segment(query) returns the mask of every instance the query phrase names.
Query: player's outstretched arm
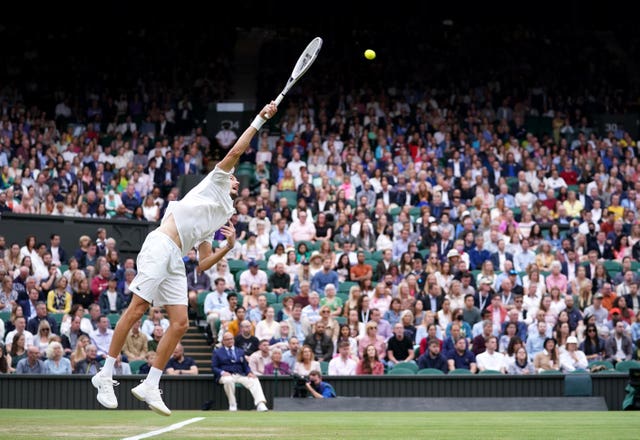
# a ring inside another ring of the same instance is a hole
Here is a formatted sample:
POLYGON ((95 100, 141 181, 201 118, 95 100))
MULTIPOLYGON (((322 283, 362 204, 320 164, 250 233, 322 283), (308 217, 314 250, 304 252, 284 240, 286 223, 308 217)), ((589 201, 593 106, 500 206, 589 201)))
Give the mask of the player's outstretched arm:
POLYGON ((198 249, 199 253, 199 261, 198 268, 203 271, 204 271, 210 268, 225 256, 235 245, 236 231, 233 224, 229 223, 222 227, 221 230, 227 241, 226 246, 222 248, 218 248, 214 253, 211 243, 207 241, 201 243, 198 249))
POLYGON ((277 112, 277 107, 275 101, 271 101, 271 103, 267 104, 259 113, 251 124, 238 139, 223 159, 217 166, 222 170, 226 172, 230 172, 235 167, 241 156, 247 149, 252 139, 266 121, 268 119, 272 118, 277 112))

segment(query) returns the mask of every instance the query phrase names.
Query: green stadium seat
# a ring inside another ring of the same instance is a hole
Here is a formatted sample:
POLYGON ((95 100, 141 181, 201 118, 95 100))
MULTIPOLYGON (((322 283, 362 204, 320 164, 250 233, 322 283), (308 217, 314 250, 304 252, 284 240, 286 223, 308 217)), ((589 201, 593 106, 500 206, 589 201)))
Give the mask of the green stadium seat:
POLYGON ((481 375, 502 375, 502 373, 500 371, 487 369, 487 370, 480 371, 478 374, 481 375))
POLYGON ((10 314, 12 313, 5 311, 1 311, 0 314, 0 320, 4 322, 7 322, 10 318, 10 314))
POLYGON ((581 373, 565 375, 564 390, 564 396, 571 397, 575 397, 592 396, 593 391, 592 386, 592 380, 590 374, 587 372, 581 372, 581 373))
POLYGON ((200 292, 197 297, 198 318, 203 319, 205 318, 204 308, 204 305, 206 297, 210 292, 211 291, 203 291, 205 292, 200 292))
POLYGON ((111 313, 107 315, 108 318, 112 328, 116 328, 115 327, 121 315, 117 313, 111 313))
POLYGON ((347 318, 343 316, 338 316, 334 318, 339 325, 345 325, 347 322, 347 318))
POLYGON ((48 315, 52 317, 56 322, 58 325, 58 326, 60 325, 65 314, 66 313, 49 313, 48 315))
POLYGON ((562 371, 554 370, 544 370, 539 373, 539 374, 544 375, 563 375, 564 373, 560 372, 562 371))
POLYGON ((278 312, 283 309, 283 304, 281 303, 276 302, 269 305, 270 308, 271 306, 274 310, 274 313, 277 317, 278 312))
POLYGON ((340 284, 338 288, 337 293, 346 293, 348 294, 352 286, 357 285, 359 283, 350 281, 346 281, 341 283, 340 284))
MULTIPOLYGON (((601 361, 593 361, 589 362, 588 367, 591 371, 594 367, 603 366, 605 367, 605 370, 613 370, 615 369, 613 363, 609 361, 603 360, 601 361)), ((600 370, 598 371, 602 371, 604 370, 600 370)))
POLYGON ((628 361, 623 361, 616 363, 615 368, 616 371, 619 372, 628 373, 631 368, 638 369, 640 369, 640 361, 630 360, 628 361))
POLYGON ((321 373, 324 375, 327 375, 328 373, 329 362, 327 361, 321 361, 320 364, 321 369, 321 373))
POLYGON ((394 369, 398 368, 407 369, 408 369, 416 373, 419 369, 416 363, 412 362, 400 362, 394 366, 394 369))
POLYGON ((459 368, 449 372, 448 375, 471 375, 473 374, 470 370, 461 368, 459 368))
POLYGON ((140 367, 145 364, 146 364, 146 361, 144 360, 135 360, 130 362, 129 363, 130 367, 132 372, 132 374, 139 374, 140 367))
POLYGON ((406 368, 399 368, 395 367, 386 374, 391 375, 414 375, 417 373, 416 372, 410 369, 406 368))
POLYGON ((247 269, 247 264, 245 261, 241 260, 229 259, 228 262, 231 273, 235 274, 239 272, 243 271, 247 269))
POLYGON ((421 369, 416 372, 417 375, 444 375, 446 374, 442 371, 438 369, 434 368, 423 368, 425 369, 421 369))
POLYGON ((264 295, 266 296, 268 304, 271 305, 278 302, 278 298, 276 294, 272 292, 265 292, 264 295))
POLYGON ((622 270, 622 266, 620 262, 611 260, 607 260, 603 261, 603 263, 604 268, 609 272, 621 272, 622 270))
POLYGON ((295 191, 280 191, 277 196, 279 199, 285 197, 287 200, 288 207, 292 209, 296 207, 297 203, 297 192, 295 191))

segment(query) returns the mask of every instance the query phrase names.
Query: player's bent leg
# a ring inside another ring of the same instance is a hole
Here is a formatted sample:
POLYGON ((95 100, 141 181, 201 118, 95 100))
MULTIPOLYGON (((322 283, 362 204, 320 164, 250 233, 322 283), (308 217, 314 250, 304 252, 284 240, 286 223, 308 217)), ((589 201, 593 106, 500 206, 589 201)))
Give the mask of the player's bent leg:
POLYGON ((92 377, 91 382, 98 392, 97 397, 98 402, 106 408, 113 409, 118 408, 118 403, 114 391, 114 386, 118 386, 118 382, 112 379, 112 366, 115 359, 120 353, 125 342, 127 334, 135 322, 140 319, 142 315, 147 309, 149 305, 147 302, 134 294, 130 305, 125 311, 119 320, 114 331, 108 357, 104 368, 92 377))
POLYGON ((156 350, 157 355, 153 365, 146 379, 139 385, 132 389, 132 394, 138 399, 147 403, 150 409, 159 414, 167 416, 171 415, 170 409, 164 404, 159 387, 159 380, 163 370, 174 351, 176 346, 188 328, 188 317, 186 305, 165 305, 164 307, 169 318, 170 324, 167 330, 163 336, 156 350))

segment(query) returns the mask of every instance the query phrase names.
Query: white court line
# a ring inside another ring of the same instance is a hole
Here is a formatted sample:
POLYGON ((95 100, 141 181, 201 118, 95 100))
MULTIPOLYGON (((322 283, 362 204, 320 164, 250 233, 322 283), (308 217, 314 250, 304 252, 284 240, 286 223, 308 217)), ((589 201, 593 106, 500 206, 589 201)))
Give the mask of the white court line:
POLYGON ((125 438, 121 440, 139 440, 144 439, 175 430, 192 423, 198 422, 205 419, 204 417, 195 417, 157 430, 151 431, 147 433, 125 438))

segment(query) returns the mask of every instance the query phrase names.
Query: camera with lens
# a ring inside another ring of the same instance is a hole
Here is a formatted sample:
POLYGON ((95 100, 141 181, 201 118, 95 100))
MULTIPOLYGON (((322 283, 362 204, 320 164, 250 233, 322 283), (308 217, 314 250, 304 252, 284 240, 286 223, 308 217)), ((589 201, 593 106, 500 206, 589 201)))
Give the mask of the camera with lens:
POLYGON ((294 381, 294 389, 292 397, 297 398, 304 398, 308 397, 308 391, 305 385, 310 382, 308 377, 293 373, 291 376, 294 381))

